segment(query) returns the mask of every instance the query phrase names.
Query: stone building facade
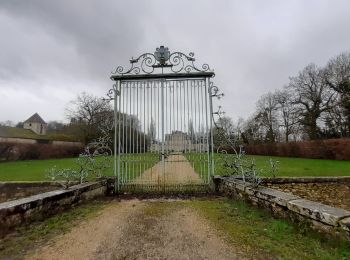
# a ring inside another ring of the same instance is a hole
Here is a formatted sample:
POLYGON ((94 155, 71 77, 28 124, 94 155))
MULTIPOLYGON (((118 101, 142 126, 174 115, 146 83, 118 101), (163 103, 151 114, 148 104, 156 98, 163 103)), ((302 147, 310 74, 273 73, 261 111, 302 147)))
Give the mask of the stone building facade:
MULTIPOLYGON (((165 137, 164 150, 167 152, 173 152, 177 153, 180 152, 185 153, 192 152, 206 152, 208 149, 207 141, 202 138, 196 138, 196 140, 191 140, 191 137, 186 133, 179 131, 174 131, 170 134, 166 134, 165 137)), ((157 152, 161 151, 162 147, 162 145, 160 142, 156 142, 151 145, 150 150, 152 152, 157 152)))
POLYGON ((38 113, 35 113, 29 118, 25 121, 24 122, 23 128, 26 129, 32 130, 35 133, 39 135, 45 135, 47 131, 47 123, 42 119, 38 113))

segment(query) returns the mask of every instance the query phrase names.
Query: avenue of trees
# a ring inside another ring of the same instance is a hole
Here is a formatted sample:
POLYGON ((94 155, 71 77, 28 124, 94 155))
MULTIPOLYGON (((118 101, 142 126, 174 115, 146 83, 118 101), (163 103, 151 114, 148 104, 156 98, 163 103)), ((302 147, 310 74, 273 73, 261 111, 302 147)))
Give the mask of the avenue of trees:
POLYGON ((290 77, 289 82, 281 89, 262 95, 256 104, 256 109, 253 115, 246 119, 239 119, 235 125, 229 117, 220 118, 218 124, 225 124, 225 129, 238 140, 243 143, 249 144, 282 142, 350 137, 350 53, 348 52, 339 55, 329 60, 325 67, 320 67, 312 63, 303 68, 297 75, 290 77))

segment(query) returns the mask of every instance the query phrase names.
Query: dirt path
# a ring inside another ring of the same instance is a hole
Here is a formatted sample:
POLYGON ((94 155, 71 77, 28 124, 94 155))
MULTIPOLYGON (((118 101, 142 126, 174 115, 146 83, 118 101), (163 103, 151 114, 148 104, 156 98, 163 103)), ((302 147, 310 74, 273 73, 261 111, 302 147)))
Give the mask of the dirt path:
POLYGON ((144 259, 242 259, 242 255, 238 255, 231 246, 227 244, 217 235, 215 230, 191 208, 184 203, 168 201, 150 201, 128 200, 130 201, 114 202, 104 210, 96 217, 80 224, 64 235, 58 237, 48 245, 33 252, 25 258, 30 259, 144 259))
POLYGON ((151 168, 147 170, 138 178, 131 183, 136 184, 164 184, 201 184, 202 182, 201 178, 195 171, 185 156, 181 155, 171 155, 165 160, 164 169, 164 174, 163 171, 163 163, 161 162, 158 163, 151 168))

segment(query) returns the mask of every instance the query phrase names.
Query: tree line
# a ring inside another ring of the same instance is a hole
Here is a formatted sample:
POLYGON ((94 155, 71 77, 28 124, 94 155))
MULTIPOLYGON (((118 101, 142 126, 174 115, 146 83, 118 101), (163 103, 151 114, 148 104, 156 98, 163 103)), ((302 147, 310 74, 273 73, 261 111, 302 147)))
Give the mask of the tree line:
POLYGON ((336 138, 345 138, 350 137, 350 52, 344 52, 329 60, 325 66, 321 67, 311 63, 305 67, 296 75, 289 78, 289 82, 282 88, 262 95, 257 102, 255 112, 247 119, 240 119, 234 124, 229 117, 220 118, 217 123, 225 128, 235 139, 248 144, 282 142, 336 138))

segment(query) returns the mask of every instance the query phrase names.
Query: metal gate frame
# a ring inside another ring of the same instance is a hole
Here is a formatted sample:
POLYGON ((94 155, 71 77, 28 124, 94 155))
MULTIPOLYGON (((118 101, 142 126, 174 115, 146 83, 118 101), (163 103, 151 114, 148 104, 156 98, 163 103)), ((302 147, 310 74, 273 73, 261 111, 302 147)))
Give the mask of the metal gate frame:
MULTIPOLYGON (((211 78, 215 76, 214 72, 210 68, 208 64, 203 64, 199 69, 194 63, 194 54, 190 53, 189 55, 179 52, 170 53, 169 49, 161 46, 153 53, 145 53, 136 58, 130 60, 131 66, 128 70, 120 66, 112 73, 111 80, 116 81, 112 89, 110 89, 107 95, 114 100, 114 166, 115 188, 118 193, 124 184, 122 173, 124 166, 121 165, 121 155, 126 153, 124 150, 127 146, 124 139, 124 131, 122 137, 121 134, 121 120, 125 120, 122 116, 122 106, 124 106, 125 101, 122 100, 123 86, 137 82, 147 82, 154 82, 156 81, 161 83, 161 123, 161 160, 164 168, 165 162, 165 143, 164 110, 164 92, 167 82, 197 80, 204 82, 206 92, 205 101, 209 100, 209 111, 206 111, 206 116, 209 122, 206 128, 208 138, 207 142, 208 148, 206 152, 208 157, 208 168, 206 184, 209 186, 212 176, 214 176, 214 160, 213 156, 214 152, 213 141, 213 103, 212 98, 216 96, 217 91, 217 87, 213 85, 211 78)), ((125 124, 123 121, 123 128, 125 128, 125 124)), ((130 85, 130 94, 132 90, 130 85)))

